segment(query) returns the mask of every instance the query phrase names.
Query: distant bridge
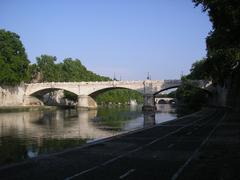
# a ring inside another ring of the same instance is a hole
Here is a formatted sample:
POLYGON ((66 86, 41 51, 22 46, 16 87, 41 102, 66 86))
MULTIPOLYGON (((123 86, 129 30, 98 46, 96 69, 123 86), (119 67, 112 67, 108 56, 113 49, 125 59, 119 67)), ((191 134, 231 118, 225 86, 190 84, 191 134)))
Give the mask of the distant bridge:
POLYGON ((171 104, 176 103, 176 98, 172 98, 160 97, 155 97, 155 103, 158 104, 171 104))
MULTIPOLYGON (((25 99, 29 98, 33 96, 38 97, 43 95, 54 90, 65 90, 73 93, 78 96, 78 107, 91 109, 92 108, 96 108, 97 104, 94 99, 97 95, 112 89, 127 89, 134 90, 140 93, 144 96, 144 104, 143 108, 147 109, 151 109, 155 107, 155 103, 154 98, 157 94, 161 92, 169 89, 176 88, 182 85, 182 80, 145 80, 143 81, 111 81, 89 82, 55 82, 37 83, 25 84, 25 99)), ((203 89, 209 86, 209 82, 200 80, 190 82, 195 86, 203 89)), ((30 102, 26 99, 26 104, 30 102)))

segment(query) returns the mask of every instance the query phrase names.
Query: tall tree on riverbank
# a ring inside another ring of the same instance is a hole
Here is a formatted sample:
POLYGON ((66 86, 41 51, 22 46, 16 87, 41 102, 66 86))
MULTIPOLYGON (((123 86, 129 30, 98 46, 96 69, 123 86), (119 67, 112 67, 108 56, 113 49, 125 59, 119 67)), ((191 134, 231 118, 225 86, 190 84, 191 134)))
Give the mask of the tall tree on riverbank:
POLYGON ((16 85, 23 81, 27 80, 29 76, 28 75, 28 68, 29 62, 26 55, 24 47, 20 39, 20 36, 15 33, 1 29, 0 30, 0 85, 16 85))
POLYGON ((88 70, 81 62, 79 59, 65 58, 67 59, 64 59, 62 64, 61 65, 61 71, 63 75, 61 79, 63 81, 72 81, 76 82, 83 81, 107 81, 111 80, 110 78, 98 75, 93 72, 88 70))
POLYGON ((212 30, 209 34, 206 40, 207 46, 207 58, 206 60, 211 70, 209 73, 213 80, 219 84, 224 86, 226 79, 227 81, 238 68, 239 72, 240 52, 240 38, 239 34, 240 30, 240 0, 193 0, 196 6, 201 4, 203 8, 203 11, 207 12, 209 16, 213 26, 212 30))
POLYGON ((37 62, 36 68, 39 70, 42 76, 42 81, 45 82, 56 82, 61 81, 61 64, 56 64, 54 63, 58 60, 57 59, 55 56, 45 55, 41 55, 41 56, 36 58, 37 62))
POLYGON ((207 57, 206 61, 210 69, 209 74, 213 81, 217 84, 223 86, 228 89, 227 104, 228 105, 240 110, 240 52, 240 34, 239 36, 240 28, 240 0, 193 0, 196 6, 202 5, 203 11, 207 12, 213 25, 213 28, 206 40, 207 46, 207 57))
POLYGON ((41 82, 71 82, 92 81, 106 81, 111 80, 110 78, 98 75, 93 72, 89 70, 83 65, 79 59, 65 58, 62 63, 57 63, 57 59, 55 56, 45 55, 40 55, 42 56, 36 58, 37 62, 36 64, 32 64, 30 67, 31 74, 34 75, 32 80, 36 80, 38 78, 36 77, 40 72, 42 78, 38 80, 41 82))
POLYGON ((190 70, 190 74, 189 74, 185 76, 182 77, 184 78, 194 80, 209 80, 210 78, 211 67, 209 66, 208 61, 204 58, 202 59, 197 61, 193 63, 191 68, 190 70))

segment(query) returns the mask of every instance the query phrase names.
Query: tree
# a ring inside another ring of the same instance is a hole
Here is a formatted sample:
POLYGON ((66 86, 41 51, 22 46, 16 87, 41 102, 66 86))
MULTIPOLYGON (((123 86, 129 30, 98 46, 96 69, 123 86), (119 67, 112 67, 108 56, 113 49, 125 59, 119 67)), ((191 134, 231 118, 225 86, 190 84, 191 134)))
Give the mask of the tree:
POLYGON ((42 56, 36 58, 37 62, 37 65, 41 74, 42 74, 43 78, 42 80, 45 82, 55 82, 59 81, 60 77, 60 73, 58 67, 57 65, 56 67, 55 61, 58 59, 54 56, 44 55, 40 55, 42 56))
POLYGON ((193 86, 192 85, 192 84, 187 81, 189 80, 183 79, 182 78, 183 82, 182 86, 179 87, 176 92, 176 98, 177 98, 179 103, 182 104, 186 105, 188 109, 197 110, 207 103, 208 94, 202 90, 193 86))
POLYGON ((186 76, 187 79, 196 80, 206 80, 210 79, 211 70, 211 66, 210 68, 208 61, 204 58, 204 59, 197 61, 196 62, 192 64, 192 66, 190 70, 190 74, 186 76))
POLYGON ((211 68, 211 76, 214 81, 221 85, 224 85, 225 81, 231 77, 234 70, 240 62, 240 38, 239 34, 240 30, 240 0, 193 0, 196 6, 201 4, 203 8, 203 11, 207 12, 213 25, 213 30, 209 34, 206 41, 207 45, 207 58, 206 60, 211 68))
POLYGON ((73 60, 72 58, 67 58, 63 60, 62 71, 64 74, 63 80, 66 81, 83 81, 87 79, 86 77, 88 76, 87 69, 82 65, 80 60, 78 59, 73 60))
POLYGON ((97 103, 100 104, 106 104, 110 103, 110 102, 115 104, 118 103, 126 103, 130 101, 131 99, 135 99, 137 102, 138 103, 143 103, 143 99, 142 95, 138 92, 133 90, 125 89, 114 89, 101 93, 103 94, 99 94, 96 98, 97 103))
POLYGON ((72 58, 68 58, 64 59, 61 69, 61 73, 65 75, 62 78, 63 81, 77 81, 75 82, 84 81, 107 81, 111 79, 103 76, 101 76, 96 74, 91 71, 87 70, 87 68, 83 65, 82 64, 80 60, 78 59, 73 60, 72 58))
POLYGON ((22 43, 20 39, 20 36, 15 33, 1 29, 0 30, 0 84, 3 85, 16 85, 23 81, 27 80, 29 78, 28 73, 28 68, 29 62, 22 43))
POLYGON ((207 62, 211 68, 210 75, 214 83, 223 86, 228 89, 227 100, 227 105, 240 109, 240 83, 239 85, 240 78, 240 38, 239 34, 240 30, 240 0, 193 0, 196 6, 202 5, 203 11, 207 12, 213 25, 213 30, 209 34, 206 41, 207 45, 207 62))

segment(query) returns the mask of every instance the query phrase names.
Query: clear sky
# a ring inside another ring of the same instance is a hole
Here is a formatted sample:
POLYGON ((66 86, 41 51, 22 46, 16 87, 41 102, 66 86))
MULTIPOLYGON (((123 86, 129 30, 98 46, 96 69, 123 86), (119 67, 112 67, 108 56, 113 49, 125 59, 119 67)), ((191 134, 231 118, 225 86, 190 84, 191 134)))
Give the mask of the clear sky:
POLYGON ((68 57, 77 58, 89 69, 101 75, 113 77, 114 71, 118 79, 121 76, 123 80, 141 80, 146 79, 148 71, 153 79, 176 79, 180 77, 181 73, 187 74, 193 62, 205 56, 206 52, 205 38, 212 27, 207 14, 202 13, 201 8, 195 8, 191 0, 0 0, 0 28, 12 31, 19 34, 24 45, 30 61, 34 63, 36 57, 42 54, 47 54, 56 56, 59 62, 68 57))

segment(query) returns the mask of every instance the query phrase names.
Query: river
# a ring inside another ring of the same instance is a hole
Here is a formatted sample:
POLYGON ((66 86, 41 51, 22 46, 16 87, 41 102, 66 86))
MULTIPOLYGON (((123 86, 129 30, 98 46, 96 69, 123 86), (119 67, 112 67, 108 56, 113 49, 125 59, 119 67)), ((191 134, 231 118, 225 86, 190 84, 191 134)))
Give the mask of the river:
POLYGON ((43 111, 16 112, 6 113, 0 113, 0 166, 21 161, 38 156, 42 154, 47 154, 78 146, 104 138, 113 136, 122 133, 150 126, 174 119, 177 117, 175 109, 169 105, 157 105, 158 111, 154 114, 151 113, 143 114, 140 106, 115 107, 109 108, 99 108, 98 110, 84 111, 80 111, 73 109, 65 110, 43 111))

